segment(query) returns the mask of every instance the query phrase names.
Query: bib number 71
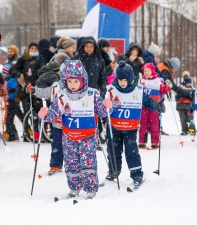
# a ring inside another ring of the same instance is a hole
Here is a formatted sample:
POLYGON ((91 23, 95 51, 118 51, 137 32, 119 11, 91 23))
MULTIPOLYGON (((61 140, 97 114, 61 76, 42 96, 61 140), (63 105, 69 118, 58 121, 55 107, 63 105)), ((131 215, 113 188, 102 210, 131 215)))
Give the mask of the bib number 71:
POLYGON ((118 109, 119 114, 118 117, 119 118, 124 117, 125 118, 129 118, 130 116, 130 110, 126 109, 118 109))
POLYGON ((76 127, 79 128, 79 118, 78 118, 74 120, 74 118, 68 118, 69 122, 70 121, 68 125, 69 129, 73 123, 76 123, 76 127))

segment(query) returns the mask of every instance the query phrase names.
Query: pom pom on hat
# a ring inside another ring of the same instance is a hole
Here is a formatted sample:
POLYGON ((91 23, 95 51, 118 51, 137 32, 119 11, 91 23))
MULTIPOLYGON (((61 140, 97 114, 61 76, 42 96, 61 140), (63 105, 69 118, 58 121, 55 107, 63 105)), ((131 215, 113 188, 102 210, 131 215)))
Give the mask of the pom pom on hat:
POLYGON ((148 49, 148 53, 149 52, 153 54, 159 52, 160 53, 161 52, 161 48, 157 45, 152 42, 151 43, 151 44, 148 49))
POLYGON ((187 76, 190 76, 190 72, 188 71, 183 71, 182 76, 183 78, 187 76))
POLYGON ((171 58, 169 61, 172 68, 175 68, 180 69, 180 63, 179 59, 174 57, 175 58, 171 58))
POLYGON ((116 75, 117 79, 122 80, 122 79, 126 79, 128 83, 129 86, 134 78, 134 73, 132 67, 124 62, 122 59, 119 63, 119 65, 116 70, 116 75))
POLYGON ((18 50, 17 46, 13 45, 12 45, 8 47, 8 51, 10 49, 11 50, 15 53, 16 57, 18 54, 18 50))

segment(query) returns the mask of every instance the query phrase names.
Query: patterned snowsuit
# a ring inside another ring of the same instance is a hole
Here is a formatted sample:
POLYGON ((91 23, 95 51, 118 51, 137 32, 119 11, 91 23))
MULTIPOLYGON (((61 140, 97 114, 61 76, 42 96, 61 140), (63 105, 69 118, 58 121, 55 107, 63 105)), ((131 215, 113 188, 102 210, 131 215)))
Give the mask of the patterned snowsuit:
MULTIPOLYGON (((84 139, 73 140, 66 134, 64 128, 62 139, 64 159, 65 166, 65 170, 69 187, 71 190, 75 190, 82 189, 87 192, 92 192, 98 190, 98 182, 97 167, 96 150, 98 134, 96 127, 93 135, 84 139)), ((69 117, 70 112, 67 111, 64 104, 64 111, 62 111, 62 107, 61 96, 65 94, 72 101, 76 101, 82 99, 88 93, 89 89, 93 95, 94 112, 101 117, 106 117, 107 115, 106 109, 101 101, 103 101, 96 89, 92 89, 88 88, 87 74, 83 66, 79 60, 69 60, 65 61, 60 70, 60 78, 62 82, 65 86, 65 89, 60 91, 54 100, 49 109, 47 117, 46 116, 45 121, 49 122, 53 122, 62 116, 62 124, 68 129, 65 124, 63 118, 72 118, 72 110, 71 113, 71 117, 69 117), (84 78, 84 87, 80 90, 72 92, 67 87, 65 81, 72 77, 80 77, 84 78)), ((87 129, 90 125, 87 122, 87 129)), ((80 106, 77 105, 80 111, 80 106)), ((74 119, 77 117, 73 117, 74 119)))

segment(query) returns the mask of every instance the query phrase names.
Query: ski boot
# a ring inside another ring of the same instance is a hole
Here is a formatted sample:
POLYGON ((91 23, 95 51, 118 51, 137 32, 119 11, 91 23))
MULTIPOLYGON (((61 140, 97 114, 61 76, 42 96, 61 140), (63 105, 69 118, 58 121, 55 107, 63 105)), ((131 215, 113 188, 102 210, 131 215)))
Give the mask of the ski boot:
POLYGON ((139 149, 146 149, 146 144, 145 143, 141 143, 138 145, 139 149))
POLYGON ((154 143, 152 143, 151 146, 151 148, 155 150, 155 149, 159 148, 159 145, 154 143))
POLYGON ((138 177, 133 179, 134 185, 135 186, 137 186, 143 182, 143 178, 142 177, 138 177))
POLYGON ((72 190, 68 193, 67 198, 73 198, 79 195, 80 191, 79 189, 77 190, 72 190))
POLYGON ((56 173, 62 172, 62 170, 60 168, 56 167, 51 167, 48 173, 49 176, 54 175, 56 173))
POLYGON ((96 196, 96 192, 94 191, 92 192, 87 192, 86 195, 86 199, 85 197, 86 200, 91 199, 92 199, 96 196))

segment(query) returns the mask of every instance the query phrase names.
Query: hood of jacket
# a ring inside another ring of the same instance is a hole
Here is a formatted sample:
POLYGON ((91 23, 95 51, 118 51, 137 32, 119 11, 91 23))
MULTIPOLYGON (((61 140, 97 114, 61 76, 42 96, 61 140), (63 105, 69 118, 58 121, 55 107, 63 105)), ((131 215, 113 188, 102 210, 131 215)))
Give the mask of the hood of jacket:
POLYGON ((141 47, 140 47, 138 43, 133 42, 131 43, 130 43, 125 53, 125 54, 129 59, 130 53, 130 51, 135 47, 139 49, 139 53, 138 57, 140 57, 142 53, 143 52, 141 47))

